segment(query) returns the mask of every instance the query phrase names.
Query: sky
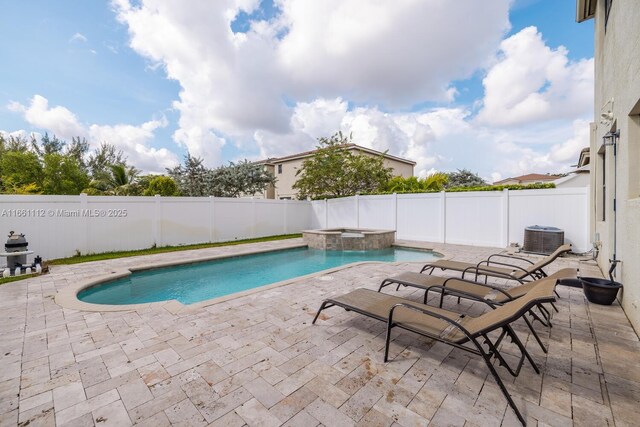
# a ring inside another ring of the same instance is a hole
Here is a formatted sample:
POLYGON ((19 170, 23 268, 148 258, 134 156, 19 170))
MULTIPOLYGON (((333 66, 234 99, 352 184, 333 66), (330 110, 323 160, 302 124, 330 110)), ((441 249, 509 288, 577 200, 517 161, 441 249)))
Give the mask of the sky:
POLYGON ((123 151, 131 164, 146 172, 161 173, 182 161, 187 151, 213 167, 244 159, 257 160, 314 149, 319 137, 328 137, 338 131, 352 135, 354 143, 416 161, 415 175, 468 169, 491 181, 528 173, 562 173, 572 171, 581 149, 589 144, 589 123, 593 118, 593 21, 576 24, 574 0, 456 0, 189 0, 114 0, 102 2, 33 0, 26 2, 2 2, 0 18, 0 132, 5 136, 54 135, 69 142, 74 135, 86 138, 93 149, 107 141, 123 151))

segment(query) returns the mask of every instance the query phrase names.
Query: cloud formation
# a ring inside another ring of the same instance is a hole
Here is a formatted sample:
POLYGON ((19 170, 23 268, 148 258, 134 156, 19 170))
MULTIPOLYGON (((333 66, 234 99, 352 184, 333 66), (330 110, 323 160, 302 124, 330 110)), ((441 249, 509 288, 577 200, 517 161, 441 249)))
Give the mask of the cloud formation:
POLYGON ((252 21, 246 33, 232 33, 230 24, 241 11, 251 14, 259 5, 259 1, 224 0, 213 2, 203 0, 191 1, 188 9, 171 0, 149 0, 133 3, 127 0, 114 0, 113 4, 119 20, 128 27, 131 47, 140 54, 165 68, 168 77, 181 83, 181 91, 174 107, 180 112, 179 127, 173 138, 212 164, 220 163, 220 150, 225 141, 255 138, 263 153, 270 146, 271 153, 292 152, 303 144, 295 139, 296 114, 302 114, 303 105, 322 99, 342 98, 362 106, 377 105, 383 108, 407 108, 424 101, 449 101, 455 94, 455 88, 450 87, 451 80, 467 78, 490 57, 508 26, 508 0, 499 0, 481 4, 474 0, 447 2, 431 0, 404 0, 393 2, 362 0, 330 0, 319 2, 300 0, 276 0, 280 12, 269 21, 261 20, 252 21), (484 19, 475 19, 481 13, 484 19))
POLYGON ((528 27, 501 42, 498 61, 491 67, 483 81, 485 92, 483 107, 478 116, 479 121, 489 125, 500 126, 510 126, 549 120, 570 119, 588 114, 592 111, 594 79, 594 59, 586 59, 575 62, 569 61, 567 50, 562 46, 552 49, 544 43, 541 33, 534 27, 528 27))
MULTIPOLYGON (((582 147, 588 144, 588 122, 593 102, 593 59, 571 61, 565 48, 548 46, 537 29, 531 26, 503 39, 509 28, 509 0, 444 2, 437 0, 329 0, 314 2, 303 0, 273 0, 278 10, 266 18, 259 11, 261 0, 191 0, 188 7, 174 0, 111 0, 116 17, 128 30, 130 47, 181 86, 172 107, 180 114, 172 140, 193 155, 204 158, 208 166, 216 166, 228 160, 229 152, 256 159, 285 155, 314 148, 318 138, 340 130, 354 135, 354 143, 417 161, 416 174, 422 176, 435 169, 445 171, 467 168, 478 172, 487 179, 530 172, 564 172, 582 147), (459 91, 454 82, 483 74, 483 96, 468 105, 454 104, 459 91), (231 30, 239 16, 249 17, 242 33, 231 30)), ((50 107, 46 98, 36 94, 28 107, 14 102, 8 108, 23 115, 27 123, 65 138, 86 133, 94 144, 106 140, 119 146, 137 166, 159 172, 179 160, 172 151, 152 147, 155 131, 168 125, 164 118, 140 124, 83 124, 74 113, 62 106, 50 107)))
MULTIPOLYGON (((165 173, 165 168, 174 166, 179 162, 176 154, 164 148, 158 149, 151 147, 150 144, 153 140, 155 130, 166 126, 167 122, 165 118, 151 120, 138 126, 122 124, 112 126, 95 124, 87 125, 81 124, 75 114, 63 106, 50 107, 47 99, 40 95, 35 95, 28 106, 13 102, 8 105, 9 110, 22 114, 25 121, 35 127, 55 135, 59 138, 68 141, 75 137, 86 137, 92 148, 96 148, 103 142, 107 142, 122 150, 131 164, 146 172, 165 173)), ((27 136, 27 131, 20 130, 12 133, 4 132, 4 134, 12 136, 27 136)))

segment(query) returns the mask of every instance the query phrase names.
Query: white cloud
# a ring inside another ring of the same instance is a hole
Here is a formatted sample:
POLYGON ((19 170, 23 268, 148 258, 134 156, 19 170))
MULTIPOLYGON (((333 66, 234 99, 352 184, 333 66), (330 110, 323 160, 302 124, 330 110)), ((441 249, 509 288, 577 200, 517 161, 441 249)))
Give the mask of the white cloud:
MULTIPOLYGON (((164 172, 166 167, 174 166, 179 162, 176 154, 164 148, 159 149, 149 146, 154 137, 154 131, 167 125, 166 118, 146 122, 139 126, 120 124, 111 126, 94 124, 86 126, 80 123, 75 114, 66 108, 61 106, 50 107, 47 99, 39 95, 34 95, 29 106, 25 106, 17 102, 13 102, 8 105, 9 110, 21 114, 27 123, 69 142, 74 137, 86 137, 92 148, 96 148, 103 142, 108 142, 124 152, 131 164, 146 172, 164 172)), ((7 134, 27 135, 27 131, 19 131, 11 133, 0 131, 7 134)))
POLYGON ((289 31, 277 46, 278 59, 299 94, 312 97, 319 91, 325 96, 345 96, 354 102, 372 102, 392 106, 405 106, 426 100, 450 100, 454 93, 449 86, 452 80, 469 77, 493 52, 500 38, 509 27, 507 16, 509 1, 480 2, 473 0, 446 2, 430 0, 400 0, 396 2, 364 0, 327 0, 319 2, 300 0, 281 0, 282 15, 279 23, 289 31))
POLYGON ((591 113, 593 105, 594 69, 593 59, 586 59, 575 62, 569 61, 567 50, 561 46, 554 50, 546 45, 536 27, 528 27, 506 39, 500 45, 500 55, 497 61, 488 72, 483 82, 485 89, 484 105, 478 116, 478 120, 485 124, 496 126, 508 126, 552 120, 571 119, 591 113))
POLYGON ((82 34, 78 32, 77 32, 69 39, 69 43, 85 43, 88 41, 87 37, 82 34))
POLYGON ((47 130, 59 137, 63 139, 71 139, 72 137, 84 134, 84 128, 79 122, 75 114, 66 108, 61 106, 50 107, 47 99, 40 95, 34 95, 28 107, 16 102, 11 102, 8 106, 10 111, 21 113, 26 121, 30 124, 36 127, 47 130))
POLYGON ((311 145, 318 131, 298 128, 299 115, 313 114, 302 106, 323 99, 341 99, 359 103, 409 107, 413 104, 430 100, 451 101, 457 94, 450 81, 467 77, 486 61, 508 27, 508 0, 498 0, 481 4, 474 0, 447 2, 432 0, 403 0, 395 2, 360 0, 330 0, 319 2, 300 0, 276 0, 280 13, 270 21, 253 21, 247 33, 233 34, 229 25, 241 9, 249 13, 259 6, 258 0, 191 1, 188 8, 169 0, 143 0, 135 5, 127 0, 112 0, 118 19, 128 27, 131 47, 137 52, 165 69, 168 77, 181 83, 180 99, 173 106, 180 112, 179 127, 173 138, 194 153, 201 153, 209 165, 219 164, 221 145, 227 141, 244 141, 254 138, 263 153, 293 152, 297 147, 311 145), (298 132, 308 136, 301 141, 294 137, 298 132))

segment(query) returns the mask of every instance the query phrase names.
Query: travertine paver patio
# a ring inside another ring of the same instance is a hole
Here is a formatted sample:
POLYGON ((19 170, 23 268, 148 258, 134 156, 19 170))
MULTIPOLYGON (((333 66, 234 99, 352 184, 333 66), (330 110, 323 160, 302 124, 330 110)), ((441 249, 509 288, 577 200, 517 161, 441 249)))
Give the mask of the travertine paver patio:
MULTIPOLYGON (((359 287, 375 288, 383 278, 401 269, 418 270, 418 264, 384 265, 361 265, 205 307, 180 309, 174 304, 155 304, 142 310, 106 313, 73 311, 54 304, 54 292, 81 279, 144 261, 140 257, 79 265, 54 267, 49 275, 0 286, 0 403, 0 425, 148 425, 297 425, 301 426, 382 425, 518 425, 517 421, 480 358, 409 333, 394 333, 391 363, 382 363, 385 324, 336 308, 326 310, 316 326, 310 323, 322 299, 359 287)), ((532 425, 639 425, 640 413, 640 343, 620 307, 588 305, 579 289, 558 287, 561 296, 551 332, 537 325, 551 351, 545 356, 521 325, 516 329, 543 370, 539 376, 528 365, 516 380, 499 368, 513 397, 532 425)), ((435 245, 435 249, 463 260, 479 260, 496 249, 435 245)), ((449 298, 446 306, 478 313, 485 307, 449 298)), ((191 252, 150 256, 153 261, 193 257, 191 252)), ((211 248, 197 253, 235 253, 248 247, 211 248)), ((579 263, 586 275, 601 274, 591 263, 579 263)), ((553 267, 579 266, 576 258, 559 260, 553 267)), ((250 248, 281 247, 291 241, 256 244, 250 248)), ((404 289, 397 293, 418 300, 421 293, 404 289)))

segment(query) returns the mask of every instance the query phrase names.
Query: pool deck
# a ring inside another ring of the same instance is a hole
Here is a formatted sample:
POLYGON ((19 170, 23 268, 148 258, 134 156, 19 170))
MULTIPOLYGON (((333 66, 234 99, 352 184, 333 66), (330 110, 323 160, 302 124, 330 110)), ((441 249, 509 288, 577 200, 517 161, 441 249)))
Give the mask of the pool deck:
MULTIPOLYGON (((57 292, 81 282, 132 266, 287 247, 301 242, 297 239, 52 267, 50 274, 0 286, 0 425, 119 426, 134 425, 309 426, 520 425, 480 358, 407 332, 394 332, 389 364, 382 361, 385 324, 338 308, 326 309, 315 326, 310 322, 323 299, 360 287, 375 289, 383 278, 403 270, 419 271, 419 264, 363 264, 246 294, 211 305, 184 306, 175 302, 147 304, 132 311, 92 312, 63 308, 53 301, 57 292)), ((612 307, 588 304, 580 289, 561 287, 552 329, 537 328, 551 349, 545 356, 520 323, 516 329, 542 370, 539 376, 527 364, 515 380, 502 368, 497 368, 517 404, 532 426, 639 425, 640 409, 640 342, 617 302, 612 307)), ((464 261, 479 261, 497 249, 425 243, 425 246, 464 261)), ((549 270, 579 266, 585 276, 601 276, 595 264, 572 257, 559 259, 549 270)), ((477 314, 485 309, 479 303, 461 302, 448 298, 445 307, 477 314)), ((396 293, 390 286, 384 292, 421 300, 422 293, 405 288, 396 293)), ((510 344, 504 344, 504 352, 510 352, 510 344)))

